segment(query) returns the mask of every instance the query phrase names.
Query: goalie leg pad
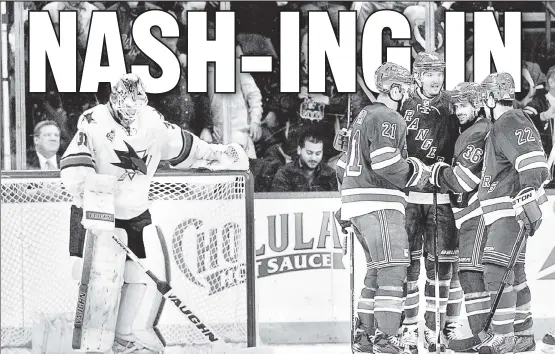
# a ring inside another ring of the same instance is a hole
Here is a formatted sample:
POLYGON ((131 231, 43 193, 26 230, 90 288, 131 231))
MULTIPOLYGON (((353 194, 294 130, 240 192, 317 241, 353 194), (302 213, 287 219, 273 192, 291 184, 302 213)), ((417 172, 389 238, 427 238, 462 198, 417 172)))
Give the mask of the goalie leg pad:
MULTIPOLYGON (((83 267, 83 274, 80 288, 86 287, 86 298, 84 304, 81 331, 81 350, 96 352, 106 352, 110 350, 114 341, 117 317, 124 276, 124 270, 126 253, 114 242, 108 233, 89 231, 86 236, 92 240, 87 240, 87 245, 85 249, 85 257, 83 267), (88 252, 92 252, 89 257, 88 252)), ((122 241, 126 242, 127 238, 124 230, 116 229, 116 234, 122 241)), ((78 328, 78 320, 74 326, 78 328)), ((79 304, 76 311, 80 311, 79 304)), ((82 293, 80 290, 80 298, 82 293)))
MULTIPOLYGON (((164 343, 154 329, 163 304, 163 297, 158 291, 156 285, 135 262, 128 260, 125 267, 124 283, 116 331, 116 338, 121 342, 130 342, 137 343, 149 350, 157 352, 164 350, 164 343)), ((141 260, 143 264, 155 274, 160 280, 169 280, 169 259, 163 236, 155 226, 151 224, 143 228, 143 238, 145 247, 146 258, 141 260)))

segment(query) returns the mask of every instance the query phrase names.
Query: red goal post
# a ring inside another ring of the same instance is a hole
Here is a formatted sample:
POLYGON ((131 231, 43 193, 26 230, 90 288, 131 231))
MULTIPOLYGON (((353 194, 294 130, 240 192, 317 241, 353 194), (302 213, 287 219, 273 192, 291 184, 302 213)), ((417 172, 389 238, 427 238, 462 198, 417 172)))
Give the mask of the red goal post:
MULTIPOLYGON (((163 171, 156 174, 151 184, 149 198, 152 203, 150 209, 154 223, 162 230, 169 254, 171 271, 171 285, 183 296, 188 306, 224 340, 239 347, 253 347, 257 345, 258 331, 256 319, 254 212, 254 185, 252 175, 243 171, 200 172, 163 171)), ((43 319, 60 315, 70 319, 74 313, 78 291, 78 282, 71 275, 72 263, 68 251, 70 207, 72 198, 63 187, 58 172, 36 171, 2 172, 1 187, 1 347, 28 347, 32 345, 33 328, 43 319)), ((157 326, 168 346, 204 347, 208 342, 174 306, 167 304, 159 314, 157 326)))

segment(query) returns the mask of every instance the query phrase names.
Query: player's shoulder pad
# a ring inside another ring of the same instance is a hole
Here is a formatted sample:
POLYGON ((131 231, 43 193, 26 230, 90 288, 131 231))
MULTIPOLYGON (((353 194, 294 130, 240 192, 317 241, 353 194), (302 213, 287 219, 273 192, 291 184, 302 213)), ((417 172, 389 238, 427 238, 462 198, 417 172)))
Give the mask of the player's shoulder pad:
POLYGON ((147 124, 149 126, 153 129, 167 129, 174 125, 166 121, 164 116, 156 109, 150 106, 143 107, 142 118, 147 124))
POLYGON ((476 122, 467 130, 469 133, 470 140, 475 141, 477 141, 484 140, 488 134, 491 129, 492 125, 492 124, 488 119, 484 118, 483 118, 476 122))
POLYGON ((396 123, 400 123, 405 124, 405 120, 403 118, 400 113, 395 110, 389 108, 384 106, 383 106, 378 109, 377 109, 375 113, 372 117, 372 120, 381 125, 381 123, 385 122, 396 123))
POLYGON ((107 118, 111 116, 109 111, 106 105, 101 104, 86 110, 82 113, 78 120, 77 126, 78 130, 82 131, 87 133, 95 129, 99 125, 103 126, 107 118))
POLYGON ((371 105, 367 105, 359 111, 358 115, 355 118, 353 122, 353 125, 362 125, 363 123, 369 115, 372 110, 373 110, 373 106, 371 105))
POLYGON ((502 114, 500 118, 496 120, 493 126, 492 131, 495 133, 501 132, 502 133, 507 132, 511 132, 517 129, 526 127, 527 126, 534 126, 533 124, 524 113, 522 110, 516 109, 512 109, 502 114))

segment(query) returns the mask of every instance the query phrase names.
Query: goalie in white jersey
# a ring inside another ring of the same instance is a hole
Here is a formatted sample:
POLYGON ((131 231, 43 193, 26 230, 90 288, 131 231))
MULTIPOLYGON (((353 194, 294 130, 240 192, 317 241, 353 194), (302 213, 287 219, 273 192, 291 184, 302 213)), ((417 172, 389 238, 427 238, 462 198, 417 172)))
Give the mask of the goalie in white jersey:
POLYGON ((88 267, 76 267, 75 276, 88 286, 87 304, 84 311, 81 336, 74 334, 73 346, 82 350, 106 353, 114 352, 153 353, 163 351, 164 345, 154 329, 154 321, 161 306, 162 298, 155 285, 133 261, 126 259, 126 255, 110 237, 100 236, 90 226, 85 238, 85 231, 81 225, 82 207, 87 212, 87 189, 92 176, 107 175, 117 179, 114 190, 112 211, 115 217, 115 233, 158 277, 163 278, 167 270, 165 264, 153 264, 152 258, 163 259, 164 254, 156 227, 152 224, 148 199, 150 183, 161 161, 169 161, 174 168, 181 169, 204 167, 211 169, 225 169, 248 170, 248 159, 240 147, 206 143, 190 133, 173 124, 166 122, 160 113, 147 105, 148 101, 143 83, 137 75, 125 74, 112 88, 109 103, 99 105, 84 112, 78 123, 78 130, 60 162, 61 177, 65 187, 74 198, 70 244, 70 255, 84 259, 86 265, 88 254, 93 271, 88 267), (96 262, 102 264, 101 281, 94 272, 96 262), (234 153, 236 161, 228 157, 230 149, 234 153), (94 300, 104 308, 93 307, 94 300), (97 301, 93 297, 107 297, 97 301))

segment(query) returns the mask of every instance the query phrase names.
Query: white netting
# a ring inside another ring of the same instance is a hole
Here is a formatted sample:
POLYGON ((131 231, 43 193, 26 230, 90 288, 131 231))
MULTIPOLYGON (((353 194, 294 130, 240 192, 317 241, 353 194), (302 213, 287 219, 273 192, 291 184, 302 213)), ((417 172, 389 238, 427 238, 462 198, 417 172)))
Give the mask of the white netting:
MULTIPOLYGON (((171 266, 171 284, 190 309, 219 336, 229 342, 246 346, 248 337, 257 334, 248 332, 247 309, 247 272, 246 261, 247 239, 247 176, 239 174, 231 175, 208 173, 200 175, 178 176, 156 176, 151 186, 150 197, 153 203, 150 209, 154 223, 160 227, 166 240, 171 266)), ((41 317, 74 313, 79 284, 71 276, 72 263, 68 251, 70 206, 71 199, 57 178, 3 178, 1 193, 1 347, 31 346, 31 328, 41 317)), ((203 335, 170 303, 166 303, 157 325, 168 345, 197 346, 207 343, 203 335)))

